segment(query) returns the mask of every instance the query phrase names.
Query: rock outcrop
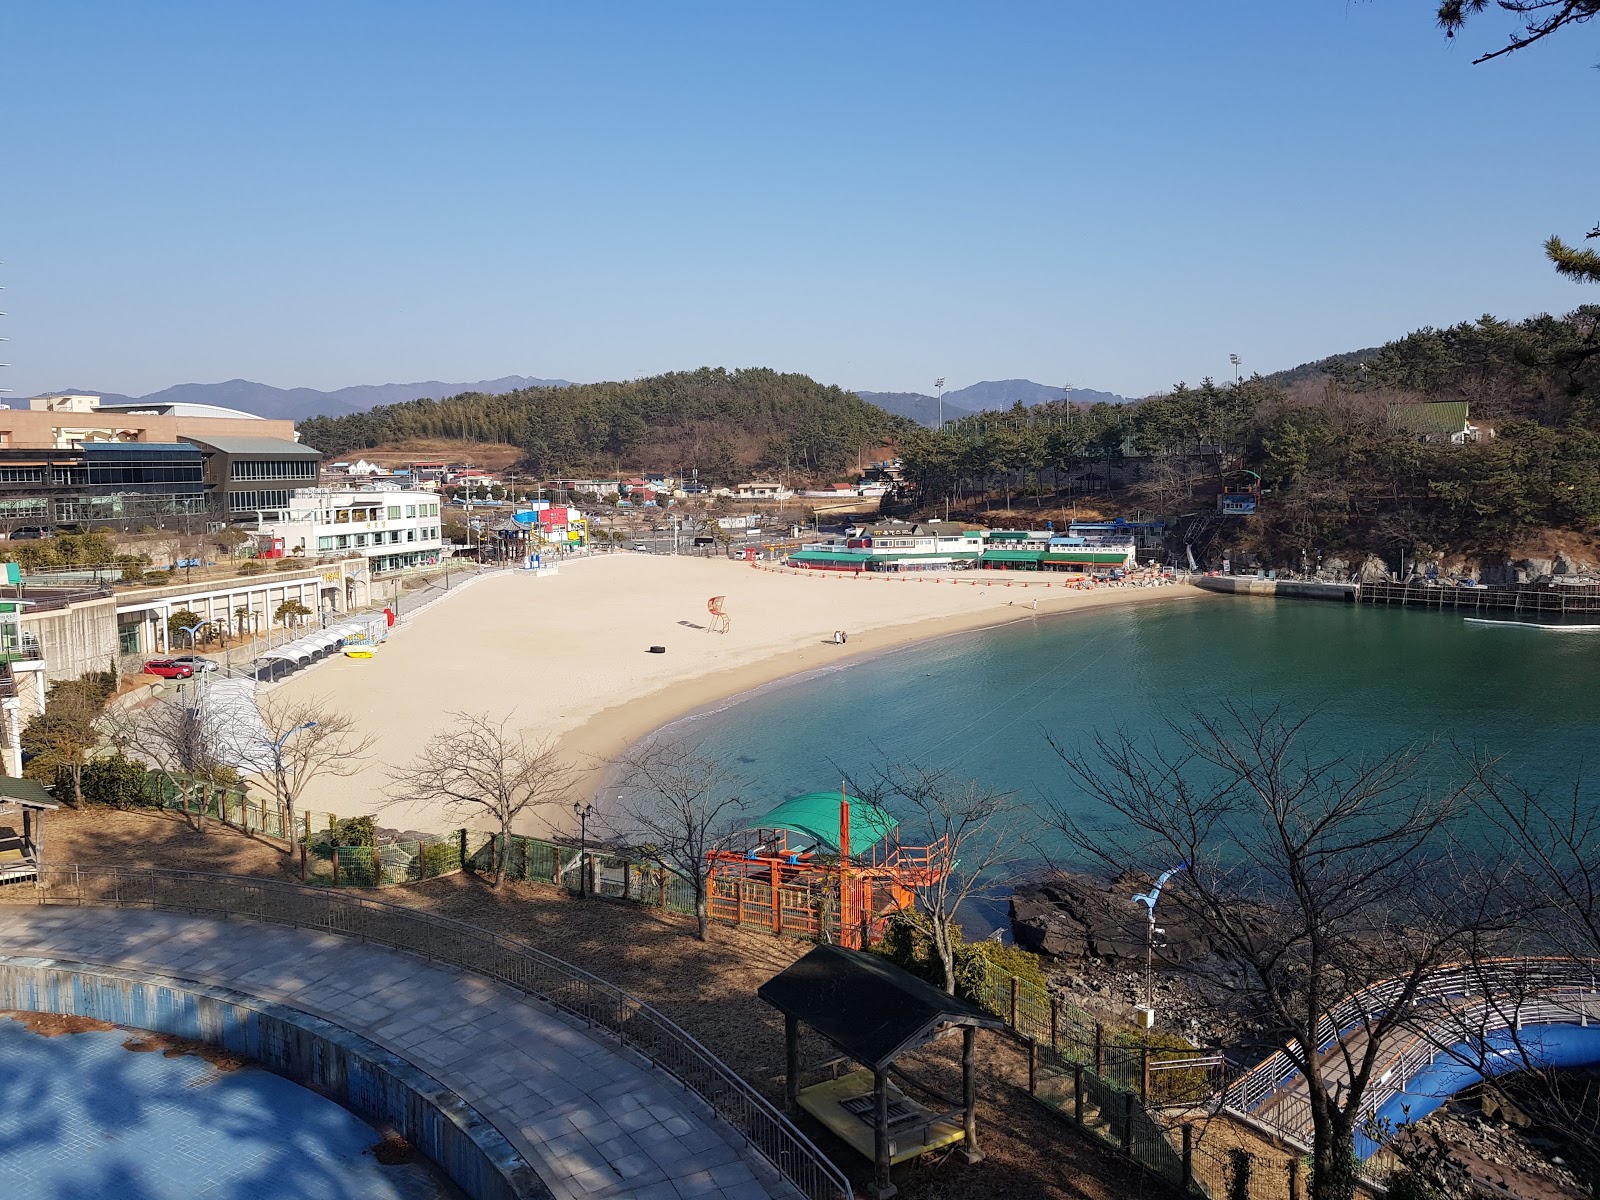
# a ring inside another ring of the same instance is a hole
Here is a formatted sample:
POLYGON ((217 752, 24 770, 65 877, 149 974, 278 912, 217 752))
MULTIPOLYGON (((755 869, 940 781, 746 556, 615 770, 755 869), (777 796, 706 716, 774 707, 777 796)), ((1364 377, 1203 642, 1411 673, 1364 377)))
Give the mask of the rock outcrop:
MULTIPOLYGON (((1018 945, 1031 951, 1064 959, 1098 959, 1110 962, 1143 962, 1146 950, 1146 919, 1144 907, 1130 898, 1148 889, 1152 881, 1140 876, 1125 874, 1109 886, 1086 877, 1061 873, 1041 883, 1018 888, 1011 899, 1012 933, 1018 945)), ((1204 957, 1209 950, 1203 938, 1185 922, 1179 910, 1158 908, 1158 926, 1165 930, 1157 957, 1166 962, 1188 962, 1204 957)))

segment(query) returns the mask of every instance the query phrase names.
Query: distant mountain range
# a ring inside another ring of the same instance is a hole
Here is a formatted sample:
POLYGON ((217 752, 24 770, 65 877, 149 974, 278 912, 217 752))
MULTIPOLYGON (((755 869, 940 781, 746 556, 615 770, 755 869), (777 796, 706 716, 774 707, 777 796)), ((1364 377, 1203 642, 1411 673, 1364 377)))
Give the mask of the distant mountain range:
POLYGON ((283 389, 241 379, 212 384, 180 384, 143 396, 133 397, 90 389, 61 389, 68 392, 101 395, 107 403, 172 403, 179 402, 216 405, 243 410, 261 417, 299 421, 317 415, 342 416, 383 405, 429 397, 437 399, 469 392, 499 394, 524 388, 570 386, 570 381, 508 375, 497 379, 465 383, 431 381, 353 386, 333 391, 322 391, 306 388, 283 389))
MULTIPOLYGON (((432 381, 353 386, 331 391, 302 388, 284 389, 241 379, 211 384, 185 383, 137 397, 88 389, 61 389, 68 392, 101 395, 107 403, 190 403, 215 405, 242 410, 262 417, 298 421, 314 416, 343 416, 373 408, 423 398, 439 399, 464 393, 500 394, 524 388, 572 386, 571 381, 512 375, 496 379, 459 383, 432 381)), ((1062 400, 1064 389, 1020 379, 981 382, 944 393, 942 411, 947 422, 980 412, 1004 409, 1019 401, 1028 406, 1062 400)), ((937 397, 916 393, 879 393, 863 391, 856 393, 864 400, 933 428, 937 424, 940 407, 937 397)), ((1073 401, 1123 403, 1124 397, 1111 393, 1073 388, 1073 401)))
MULTIPOLYGON (((943 393, 942 409, 938 397, 917 393, 878 393, 866 391, 856 392, 861 398, 886 410, 930 427, 936 427, 941 410, 945 421, 956 420, 976 412, 1006 409, 1019 401, 1026 407, 1063 400, 1065 389, 1020 379, 985 381, 943 393)), ((1081 388, 1072 388, 1074 403, 1125 403, 1125 397, 1111 393, 1081 388)))

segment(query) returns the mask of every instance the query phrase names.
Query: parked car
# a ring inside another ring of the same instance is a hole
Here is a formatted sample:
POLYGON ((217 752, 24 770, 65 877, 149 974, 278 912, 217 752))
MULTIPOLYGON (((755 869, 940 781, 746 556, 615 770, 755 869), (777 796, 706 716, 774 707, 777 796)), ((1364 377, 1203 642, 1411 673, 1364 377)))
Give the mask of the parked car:
POLYGON ((176 678, 180 679, 191 678, 194 673, 194 668, 187 663, 168 658, 148 660, 144 665, 144 673, 155 675, 165 678, 176 678))
POLYGON ((176 664, 187 665, 196 673, 220 670, 220 664, 214 660, 196 655, 179 655, 170 660, 176 664))

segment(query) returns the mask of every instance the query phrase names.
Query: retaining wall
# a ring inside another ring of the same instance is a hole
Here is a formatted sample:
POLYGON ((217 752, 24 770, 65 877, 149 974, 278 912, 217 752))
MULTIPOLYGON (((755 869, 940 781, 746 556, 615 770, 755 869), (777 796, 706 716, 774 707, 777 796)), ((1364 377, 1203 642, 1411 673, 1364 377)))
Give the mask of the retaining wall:
POLYGON ((418 1067, 334 1023, 288 1007, 226 989, 134 971, 41 958, 0 956, 0 1010, 34 1011, 87 1017, 216 1046, 250 1059, 342 1105, 383 1130, 398 1132, 444 1172, 472 1200, 551 1200, 552 1193, 503 1136, 471 1106, 418 1067))

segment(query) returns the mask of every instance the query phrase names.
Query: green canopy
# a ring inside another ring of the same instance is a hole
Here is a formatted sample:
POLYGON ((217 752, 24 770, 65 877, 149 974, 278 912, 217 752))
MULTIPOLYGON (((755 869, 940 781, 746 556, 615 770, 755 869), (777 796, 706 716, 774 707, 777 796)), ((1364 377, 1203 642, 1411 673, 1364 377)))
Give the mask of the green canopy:
MULTIPOLYGON (((786 801, 770 812, 751 822, 751 829, 779 829, 812 839, 829 850, 837 852, 839 845, 840 794, 836 792, 816 792, 795 797, 786 801)), ((897 828, 897 821, 886 811, 873 803, 849 796, 852 855, 885 838, 897 828)))
POLYGON ((1043 560, 1045 553, 1044 549, 1033 550, 1011 549, 998 549, 986 548, 982 554, 982 560, 987 561, 1016 562, 1037 563, 1043 560))
POLYGON ((867 553, 842 551, 802 550, 789 555, 790 561, 807 562, 841 563, 865 565, 871 561, 871 555, 867 553))

